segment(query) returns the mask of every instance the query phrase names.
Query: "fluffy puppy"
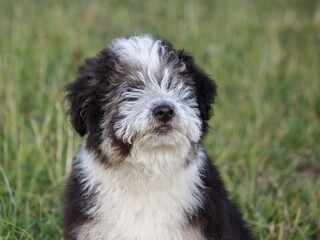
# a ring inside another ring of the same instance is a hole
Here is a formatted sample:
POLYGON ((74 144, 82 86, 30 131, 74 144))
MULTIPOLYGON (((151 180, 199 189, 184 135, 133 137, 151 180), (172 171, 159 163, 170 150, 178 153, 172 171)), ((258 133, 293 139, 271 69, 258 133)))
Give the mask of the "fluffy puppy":
POLYGON ((79 70, 78 78, 67 87, 67 99, 70 105, 69 111, 73 127, 84 139, 82 149, 74 161, 73 169, 66 186, 64 216, 64 231, 66 239, 141 240, 203 240, 208 239, 221 240, 252 239, 251 234, 234 204, 229 201, 227 192, 216 169, 212 164, 203 147, 203 139, 208 130, 208 123, 211 113, 211 105, 216 94, 216 85, 194 62, 193 58, 182 50, 177 51, 167 42, 151 35, 115 39, 108 47, 100 52, 97 57, 88 59, 79 70))

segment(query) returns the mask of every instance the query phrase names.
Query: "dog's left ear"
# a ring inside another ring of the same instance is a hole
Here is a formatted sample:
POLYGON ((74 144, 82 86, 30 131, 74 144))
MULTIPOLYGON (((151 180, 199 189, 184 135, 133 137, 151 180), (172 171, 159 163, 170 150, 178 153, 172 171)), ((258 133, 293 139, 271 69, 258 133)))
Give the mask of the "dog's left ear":
POLYGON ((217 87, 214 81, 201 69, 196 65, 193 59, 190 55, 183 51, 178 51, 179 58, 186 64, 186 68, 187 74, 191 76, 194 80, 194 85, 196 92, 196 97, 200 112, 200 116, 203 121, 203 132, 205 133, 207 130, 207 120, 209 120, 212 114, 212 104, 214 103, 215 97, 218 93, 216 91, 217 87))

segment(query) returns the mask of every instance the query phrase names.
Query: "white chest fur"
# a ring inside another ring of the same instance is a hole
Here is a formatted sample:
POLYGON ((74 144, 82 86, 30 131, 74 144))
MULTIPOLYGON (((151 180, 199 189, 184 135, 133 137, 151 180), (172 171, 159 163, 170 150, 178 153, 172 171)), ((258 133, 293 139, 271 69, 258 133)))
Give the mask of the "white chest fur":
POLYGON ((76 167, 87 177, 83 180, 86 191, 95 191, 96 195, 96 202, 87 212, 95 219, 79 228, 78 239, 128 240, 199 240, 203 239, 199 230, 188 224, 187 219, 187 215, 192 213, 195 209, 201 206, 202 200, 198 189, 202 184, 199 174, 202 164, 202 158, 198 155, 195 160, 186 167, 181 168, 162 177, 157 176, 153 177, 136 169, 129 163, 117 169, 111 168, 106 168, 97 161, 96 162, 93 155, 83 150, 76 167))

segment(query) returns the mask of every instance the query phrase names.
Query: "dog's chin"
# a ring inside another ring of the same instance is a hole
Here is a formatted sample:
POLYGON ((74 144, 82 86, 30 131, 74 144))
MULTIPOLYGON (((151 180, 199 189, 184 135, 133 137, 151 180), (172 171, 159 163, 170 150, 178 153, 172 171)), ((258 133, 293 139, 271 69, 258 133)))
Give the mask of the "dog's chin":
POLYGON ((173 128, 171 125, 163 124, 164 125, 157 126, 153 131, 155 135, 160 137, 163 136, 172 136, 170 135, 175 134, 176 130, 174 129, 173 128))
POLYGON ((156 127, 144 134, 138 140, 137 138, 136 144, 145 148, 151 149, 154 148, 171 148, 178 147, 182 145, 187 143, 189 141, 187 136, 180 131, 168 125, 162 125, 156 127))

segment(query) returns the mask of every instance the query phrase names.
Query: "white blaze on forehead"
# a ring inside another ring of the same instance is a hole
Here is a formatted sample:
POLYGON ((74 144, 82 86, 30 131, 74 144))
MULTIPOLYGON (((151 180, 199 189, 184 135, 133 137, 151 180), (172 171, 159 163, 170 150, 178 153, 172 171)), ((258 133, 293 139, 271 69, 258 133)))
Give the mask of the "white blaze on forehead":
POLYGON ((161 88, 166 89, 171 78, 175 77, 186 69, 185 63, 180 61, 176 52, 160 40, 150 35, 144 35, 128 38, 120 38, 113 41, 110 46, 109 49, 117 55, 119 62, 131 66, 136 67, 135 71, 131 73, 131 79, 138 79, 146 85, 153 86, 158 86, 160 81, 161 88))
POLYGON ((131 64, 136 64, 140 65, 140 67, 149 69, 147 71, 154 71, 160 68, 161 57, 159 53, 160 53, 160 48, 163 48, 161 41, 149 35, 145 35, 137 37, 139 36, 128 38, 129 39, 123 38, 117 39, 112 42, 110 49, 117 54, 121 61, 131 64))

